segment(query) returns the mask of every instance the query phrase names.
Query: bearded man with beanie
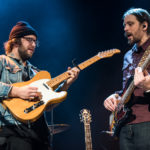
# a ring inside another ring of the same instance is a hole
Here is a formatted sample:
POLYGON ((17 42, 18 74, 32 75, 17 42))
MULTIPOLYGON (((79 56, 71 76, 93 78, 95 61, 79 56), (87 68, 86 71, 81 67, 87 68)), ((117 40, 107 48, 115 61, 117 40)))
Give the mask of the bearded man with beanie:
MULTIPOLYGON (((49 132, 46 121, 44 115, 43 115, 36 121, 32 123, 25 124, 21 122, 14 118, 10 111, 2 105, 3 100, 10 98, 20 98, 26 100, 31 100, 39 97, 38 90, 39 88, 27 85, 26 86, 18 87, 13 86, 13 83, 27 81, 33 78, 39 70, 28 61, 32 56, 35 50, 38 45, 38 35, 36 30, 28 23, 24 21, 19 21, 12 29, 9 35, 9 39, 4 45, 6 55, 0 55, 0 113, 0 149, 3 150, 50 150, 49 141, 49 132)), ((72 68, 68 67, 68 72, 71 76, 62 84, 56 89, 66 91, 70 86, 77 78, 79 73, 79 68, 72 68)), ((16 106, 17 108, 17 103, 16 106)))

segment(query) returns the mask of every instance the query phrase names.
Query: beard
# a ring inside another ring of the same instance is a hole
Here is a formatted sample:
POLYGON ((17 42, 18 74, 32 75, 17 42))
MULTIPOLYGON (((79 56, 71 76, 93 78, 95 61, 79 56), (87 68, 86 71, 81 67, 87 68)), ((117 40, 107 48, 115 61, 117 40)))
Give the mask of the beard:
POLYGON ((18 52, 20 56, 23 61, 27 61, 28 60, 32 57, 33 53, 31 54, 32 53, 28 53, 27 49, 29 48, 25 48, 25 47, 21 45, 18 49, 18 52))
POLYGON ((132 45, 139 42, 141 40, 139 38, 133 37, 133 39, 128 39, 128 44, 131 45, 132 45))
POLYGON ((123 35, 127 38, 129 46, 130 45, 132 45, 139 42, 141 40, 138 36, 134 36, 134 35, 130 33, 126 33, 123 35), (128 38, 129 35, 133 37, 132 38, 128 38))

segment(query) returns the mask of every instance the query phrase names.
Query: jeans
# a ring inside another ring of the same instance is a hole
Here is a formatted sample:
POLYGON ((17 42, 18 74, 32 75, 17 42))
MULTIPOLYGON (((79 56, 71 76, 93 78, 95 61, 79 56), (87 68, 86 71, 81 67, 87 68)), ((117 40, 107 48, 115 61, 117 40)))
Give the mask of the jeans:
POLYGON ((135 124, 130 124, 126 125, 121 129, 119 138, 120 140, 120 150, 150 150, 150 122, 145 122, 141 123, 135 124))

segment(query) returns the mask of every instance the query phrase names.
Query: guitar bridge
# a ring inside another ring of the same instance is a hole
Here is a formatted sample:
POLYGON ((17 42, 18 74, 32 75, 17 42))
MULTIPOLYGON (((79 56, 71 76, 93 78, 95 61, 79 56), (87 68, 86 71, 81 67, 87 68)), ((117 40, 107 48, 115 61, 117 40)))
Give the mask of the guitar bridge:
POLYGON ((28 108, 27 107, 24 111, 24 113, 28 113, 32 111, 40 106, 44 104, 44 101, 41 101, 37 103, 28 108))

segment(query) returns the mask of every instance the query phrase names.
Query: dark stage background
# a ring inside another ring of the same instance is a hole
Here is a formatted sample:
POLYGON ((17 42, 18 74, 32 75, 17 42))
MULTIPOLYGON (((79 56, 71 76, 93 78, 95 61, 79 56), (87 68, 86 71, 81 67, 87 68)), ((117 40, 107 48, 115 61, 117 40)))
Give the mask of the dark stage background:
MULTIPOLYGON (((90 110, 92 115, 92 120, 91 127, 93 146, 93 150, 118 150, 118 146, 117 141, 107 135, 101 133, 102 130, 108 130, 108 118, 110 113, 104 109, 103 104, 104 99, 115 91, 121 89, 122 74, 121 73, 122 62, 123 56, 127 49, 128 48, 127 43, 123 35, 122 14, 131 7, 141 7, 149 10, 150 2, 145 0, 118 0, 114 1, 88 0, 0 0, 0 40, 1 54, 4 53, 3 46, 3 42, 7 40, 10 30, 15 23, 20 20, 28 21, 38 32, 39 34, 40 47, 36 49, 36 51, 31 61, 32 64, 38 66, 39 69, 50 71, 52 78, 66 71, 68 66, 72 66, 72 59, 76 58, 78 64, 79 63, 95 55, 99 52, 113 48, 117 48, 121 50, 121 54, 115 55, 111 58, 103 59, 81 72, 79 78, 69 89, 67 99, 54 109, 54 124, 70 124, 70 129, 64 132, 54 135, 53 142, 54 150, 84 150, 85 148, 83 123, 80 122, 79 113, 81 109, 86 108, 90 110)), ((51 119, 51 114, 49 111, 47 114, 48 123, 51 119)))

